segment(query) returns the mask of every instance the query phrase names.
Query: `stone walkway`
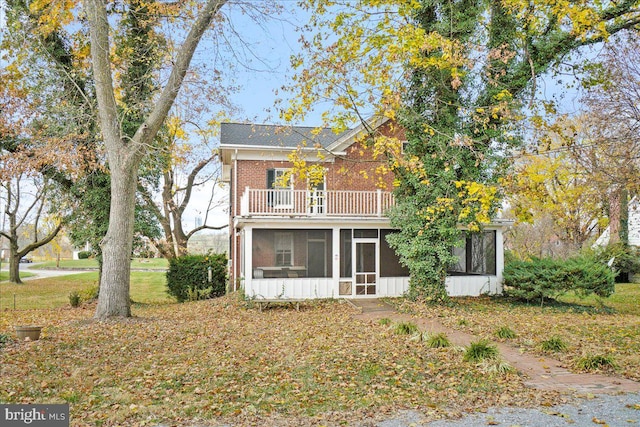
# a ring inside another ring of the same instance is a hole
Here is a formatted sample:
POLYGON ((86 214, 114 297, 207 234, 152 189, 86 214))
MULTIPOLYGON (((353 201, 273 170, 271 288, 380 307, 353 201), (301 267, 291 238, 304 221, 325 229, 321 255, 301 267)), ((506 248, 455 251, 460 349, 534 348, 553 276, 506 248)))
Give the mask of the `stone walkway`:
MULTIPOLYGON (((595 374, 581 374, 573 373, 563 367, 561 362, 545 356, 540 356, 523 353, 518 349, 506 344, 496 343, 503 358, 527 377, 525 384, 533 388, 579 393, 599 394, 603 393, 640 392, 640 383, 627 379, 595 374)), ((353 317, 367 321, 377 321, 382 318, 388 318, 395 321, 410 321, 416 324, 421 331, 436 333, 444 332, 452 343, 459 346, 467 346, 470 342, 479 340, 476 336, 460 331, 454 330, 445 326, 437 320, 432 318, 417 318, 410 315, 398 313, 393 307, 377 299, 350 300, 362 313, 353 317)))

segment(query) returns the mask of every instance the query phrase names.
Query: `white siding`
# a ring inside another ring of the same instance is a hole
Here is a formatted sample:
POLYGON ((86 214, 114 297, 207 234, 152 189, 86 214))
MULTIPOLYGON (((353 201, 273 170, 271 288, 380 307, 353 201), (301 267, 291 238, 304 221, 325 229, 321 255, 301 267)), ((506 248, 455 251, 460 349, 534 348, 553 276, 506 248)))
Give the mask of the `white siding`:
POLYGON ((409 288, 409 277, 386 277, 382 278, 378 279, 377 297, 385 297, 387 296, 392 297, 401 296, 407 292, 409 288))
MULTIPOLYGON (((629 245, 640 247, 640 202, 635 198, 629 202, 628 213, 629 245)), ((610 237, 609 227, 607 227, 601 235, 597 239, 593 246, 595 247, 608 245, 610 237)))
MULTIPOLYGON (((296 299, 337 298, 346 296, 338 296, 338 282, 330 278, 285 278, 283 279, 253 279, 246 285, 245 294, 248 298, 265 299, 289 298, 296 299)), ((453 297, 460 296, 478 296, 484 294, 496 295, 502 293, 502 287, 498 280, 497 276, 451 276, 446 278, 446 288, 449 295, 453 297)), ((404 295, 409 287, 409 278, 403 277, 379 278, 376 297, 398 297, 404 295)))
POLYGON ((450 276, 446 278, 446 289, 449 296, 478 296, 484 294, 489 294, 493 295, 502 293, 502 286, 497 276, 450 276))
POLYGON ((248 298, 265 299, 287 298, 298 299, 333 298, 338 298, 337 285, 332 278, 288 278, 284 279, 251 279, 245 288, 245 294, 248 298))

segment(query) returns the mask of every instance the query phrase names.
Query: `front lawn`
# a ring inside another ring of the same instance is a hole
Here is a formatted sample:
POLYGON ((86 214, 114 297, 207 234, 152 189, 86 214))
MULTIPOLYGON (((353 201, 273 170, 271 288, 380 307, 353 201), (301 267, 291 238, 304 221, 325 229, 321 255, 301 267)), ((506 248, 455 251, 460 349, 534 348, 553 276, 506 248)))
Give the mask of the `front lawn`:
MULTIPOLYGON (((69 305, 69 293, 74 292, 81 292, 92 287, 96 287, 98 283, 98 275, 96 271, 88 272, 48 278, 28 280, 22 284, 6 283, 0 284, 0 310, 13 307, 15 295, 15 304, 17 309, 40 309, 57 308, 69 305)), ((159 303, 175 301, 166 292, 166 277, 164 272, 147 272, 131 271, 131 299, 136 302, 145 303, 159 303)))
POLYGON ((580 371, 580 359, 586 356, 610 356, 618 367, 603 367, 602 371, 640 381, 640 296, 640 284, 617 284, 615 293, 607 298, 579 298, 571 294, 562 297, 560 302, 552 302, 542 307, 538 304, 525 304, 501 297, 455 298, 450 306, 444 307, 428 306, 403 300, 399 301, 402 310, 421 315, 438 317, 441 322, 447 326, 468 332, 481 337, 497 340, 496 331, 508 325, 515 333, 517 338, 506 340, 526 351, 543 355, 542 342, 557 337, 567 344, 567 350, 550 354, 575 371, 580 371))
MULTIPOLYGON (((98 264, 97 259, 90 259, 68 260, 60 260, 59 263, 55 261, 46 261, 33 266, 33 269, 59 268, 62 269, 98 269, 98 264)), ((168 267, 168 261, 164 258, 134 258, 131 262, 131 268, 141 270, 166 270, 168 267)))
MULTIPOLYGON (((8 281, 10 275, 8 271, 0 271, 0 282, 4 281, 8 281)), ((22 279, 33 276, 34 275, 33 273, 23 272, 21 270, 20 274, 20 278, 22 279)))
POLYGON ((493 372, 473 363, 463 361, 464 354, 457 348, 430 349, 406 335, 397 335, 388 326, 356 320, 352 316, 355 312, 350 305, 334 301, 302 304, 299 312, 292 308, 278 307, 259 312, 256 308, 248 308, 234 295, 193 304, 133 305, 134 319, 103 322, 92 321, 93 307, 4 311, 0 323, 0 333, 11 333, 12 324, 44 324, 43 339, 33 342, 10 343, 0 354, 3 374, 0 378, 0 401, 11 403, 70 402, 72 426, 158 425, 197 425, 224 422, 239 425, 347 425, 370 416, 382 416, 404 408, 417 408, 433 419, 448 413, 456 414, 483 409, 493 405, 532 405, 557 403, 557 393, 525 389, 518 374, 493 372))

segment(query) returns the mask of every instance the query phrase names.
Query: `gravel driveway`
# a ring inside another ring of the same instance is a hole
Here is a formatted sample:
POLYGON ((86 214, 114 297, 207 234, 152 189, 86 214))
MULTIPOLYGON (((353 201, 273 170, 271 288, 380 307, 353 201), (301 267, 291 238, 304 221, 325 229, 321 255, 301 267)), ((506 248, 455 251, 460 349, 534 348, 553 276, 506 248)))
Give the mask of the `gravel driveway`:
POLYGON ((606 425, 611 427, 634 426, 640 425, 640 393, 629 393, 618 395, 599 395, 589 398, 577 398, 573 403, 550 407, 532 409, 512 408, 491 408, 485 413, 478 413, 469 415, 457 420, 443 420, 427 423, 423 422, 420 413, 412 411, 403 413, 394 418, 373 424, 376 427, 412 427, 416 426, 443 427, 476 427, 492 425, 515 427, 544 427, 591 426, 606 425))

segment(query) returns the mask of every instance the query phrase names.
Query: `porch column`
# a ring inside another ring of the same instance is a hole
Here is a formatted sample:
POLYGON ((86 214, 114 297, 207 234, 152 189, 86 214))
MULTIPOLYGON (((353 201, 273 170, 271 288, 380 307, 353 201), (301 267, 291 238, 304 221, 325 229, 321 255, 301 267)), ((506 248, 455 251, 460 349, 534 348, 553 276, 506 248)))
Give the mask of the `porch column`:
POLYGON ((241 252, 244 257, 243 263, 244 267, 244 286, 245 296, 252 296, 252 279, 253 273, 252 250, 253 245, 252 238, 253 230, 251 226, 248 226, 243 229, 244 238, 243 241, 244 244, 243 249, 241 252))
POLYGON ((495 292, 498 294, 502 294, 503 290, 502 279, 503 275, 504 263, 503 233, 503 227, 499 227, 496 231, 496 277, 496 281, 497 280, 495 292))
POLYGON ((340 260, 341 256, 340 251, 340 228, 334 227, 332 231, 332 270, 332 278, 333 284, 335 291, 335 295, 339 295, 340 264, 340 260))

